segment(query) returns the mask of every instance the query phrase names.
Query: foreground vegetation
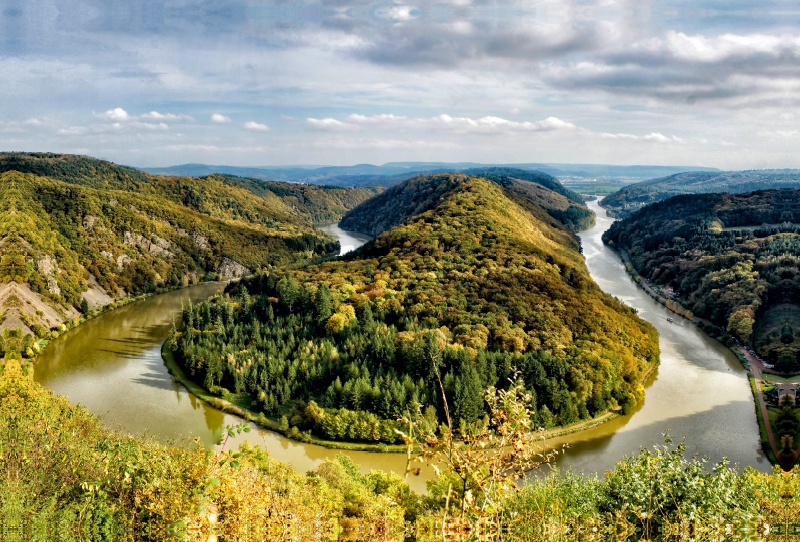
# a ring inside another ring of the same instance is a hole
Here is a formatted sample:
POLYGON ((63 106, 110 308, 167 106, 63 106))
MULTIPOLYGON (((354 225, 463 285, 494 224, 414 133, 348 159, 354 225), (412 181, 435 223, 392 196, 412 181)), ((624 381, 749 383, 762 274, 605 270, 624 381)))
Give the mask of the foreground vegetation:
MULTIPOLYGON (((617 407, 627 412, 643 398, 642 375, 659 357, 655 330, 626 306, 602 292, 590 279, 575 236, 536 204, 481 178, 458 175, 442 175, 408 181, 402 189, 427 196, 420 212, 400 206, 400 213, 411 217, 347 258, 278 271, 267 271, 229 286, 224 295, 183 310, 184 329, 174 330, 168 346, 190 377, 216 395, 236 394, 247 399, 248 407, 279 421, 281 430, 296 438, 320 438, 390 444, 399 442, 396 419, 415 403, 426 404, 425 417, 432 423, 446 419, 443 397, 437 392, 440 378, 456 425, 469 425, 486 415, 481 390, 506 382, 512 366, 517 366, 538 407, 534 425, 549 428, 592 418, 617 407)), ((376 222, 388 216, 371 201, 365 207, 376 222)), ((385 200, 384 205, 398 209, 397 202, 385 200)))
MULTIPOLYGON (((568 540, 778 540, 800 517, 800 470, 766 475, 748 468, 742 473, 721 463, 712 467, 705 459, 687 459, 684 446, 667 443, 621 461, 601 479, 566 473, 548 473, 548 457, 532 425, 532 398, 519 381, 512 381, 505 391, 489 389, 484 396, 488 410, 487 418, 462 432, 446 424, 433 434, 424 415, 408 414, 404 439, 425 463, 437 465, 440 475, 428 484, 428 495, 413 494, 399 475, 374 471, 366 474, 344 456, 327 460, 306 475, 274 460, 264 450, 247 446, 214 454, 191 442, 177 447, 108 431, 82 407, 76 407, 25 377, 17 360, 6 357, 0 383, 0 485, 3 539, 39 541, 206 540, 379 540, 388 541, 486 540, 491 539, 537 541, 568 540), (530 467, 541 472, 519 486, 519 476, 530 467)), ((250 428, 239 426, 226 429, 232 435, 250 428)))
POLYGON ((628 252, 635 270, 645 279, 672 289, 676 298, 695 315, 727 329, 745 343, 752 343, 761 355, 783 372, 793 372, 800 368, 800 228, 800 190, 773 190, 741 195, 716 194, 680 196, 648 206, 627 219, 614 223, 604 235, 604 242, 628 252))

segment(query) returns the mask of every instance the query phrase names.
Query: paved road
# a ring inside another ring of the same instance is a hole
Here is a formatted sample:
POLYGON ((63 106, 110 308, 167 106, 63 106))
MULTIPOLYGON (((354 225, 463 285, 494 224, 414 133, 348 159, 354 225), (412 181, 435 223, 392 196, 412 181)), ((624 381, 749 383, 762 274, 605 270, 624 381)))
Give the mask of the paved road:
POLYGON ((748 361, 753 375, 757 392, 757 398, 766 429, 769 441, 775 455, 784 470, 790 470, 796 459, 798 454, 796 452, 791 464, 786 465, 779 452, 769 419, 767 406, 764 398, 762 389, 763 379, 762 374, 764 367, 762 363, 758 358, 742 347, 737 345, 737 349, 741 352, 748 361))

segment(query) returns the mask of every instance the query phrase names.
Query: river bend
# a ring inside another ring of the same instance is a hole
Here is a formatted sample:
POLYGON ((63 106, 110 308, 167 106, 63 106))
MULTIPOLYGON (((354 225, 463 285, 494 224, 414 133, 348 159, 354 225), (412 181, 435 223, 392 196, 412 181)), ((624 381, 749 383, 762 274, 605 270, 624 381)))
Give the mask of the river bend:
MULTIPOLYGON (((602 244, 601 235, 612 222, 594 201, 588 205, 598 214, 596 226, 580 234, 590 274, 603 290, 638 309, 640 316, 654 324, 660 333, 661 364, 648 383, 644 405, 628 415, 586 431, 556 439, 553 444, 569 443, 570 447, 558 460, 559 467, 601 474, 626 454, 635 453, 640 447, 663 443, 662 433, 668 429, 673 437, 687 437, 688 450, 717 459, 727 455, 731 462, 768 472, 770 465, 760 450, 758 428, 746 373, 733 353, 680 317, 670 324, 667 310, 644 293, 627 274, 617 255, 602 244)), ((208 446, 216 446, 225 425, 239 423, 239 419, 208 406, 174 382, 161 361, 160 348, 184 302, 202 300, 223 288, 221 284, 206 284, 153 297, 124 306, 89 321, 51 342, 36 362, 34 380, 103 417, 106 424, 132 434, 148 434, 162 441, 177 441, 197 437, 208 446)), ((325 458, 343 452, 361 465, 363 470, 378 469, 405 472, 404 455, 340 451, 292 441, 270 431, 256 430, 246 438, 267 448, 276 459, 294 464, 300 470, 311 470, 325 458)), ((355 249, 369 239, 329 224, 321 229, 339 238, 343 253, 355 249)), ((424 491, 424 477, 408 480, 416 491, 424 491)))

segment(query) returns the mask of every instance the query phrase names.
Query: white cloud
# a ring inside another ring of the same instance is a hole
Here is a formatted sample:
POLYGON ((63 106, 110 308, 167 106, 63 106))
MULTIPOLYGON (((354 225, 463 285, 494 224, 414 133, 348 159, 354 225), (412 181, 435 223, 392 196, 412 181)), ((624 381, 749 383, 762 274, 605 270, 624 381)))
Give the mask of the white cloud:
POLYGON ((360 128, 353 124, 340 121, 329 117, 329 118, 318 119, 314 118, 307 118, 306 123, 309 127, 316 130, 331 131, 350 131, 357 130, 360 128))
POLYGON ((162 123, 137 123, 136 126, 140 126, 144 129, 149 130, 157 130, 161 131, 165 130, 169 130, 169 126, 165 123, 161 122, 162 123))
POLYGON ((156 111, 152 111, 142 115, 138 118, 145 120, 155 120, 164 122, 171 121, 193 121, 194 119, 188 115, 167 113, 160 113, 156 111))
POLYGON ((649 134, 642 137, 642 139, 646 141, 650 141, 662 143, 681 143, 685 141, 681 138, 674 136, 668 137, 658 132, 654 132, 649 134))
POLYGON ((212 122, 219 123, 227 123, 231 122, 231 121, 230 117, 228 117, 219 113, 212 113, 211 118, 212 122))
POLYGON ((247 130, 261 132, 266 132, 270 130, 269 126, 265 124, 258 123, 253 121, 248 121, 243 124, 243 128, 247 130))
POLYGON ((444 114, 428 118, 412 118, 390 114, 379 114, 368 116, 357 114, 351 114, 343 121, 331 118, 319 119, 308 118, 306 122, 313 129, 336 131, 355 131, 367 127, 376 127, 386 130, 390 129, 409 130, 428 130, 483 133, 524 132, 539 132, 559 130, 572 130, 577 127, 573 124, 552 116, 542 120, 533 122, 528 121, 522 122, 514 121, 494 116, 486 116, 475 119, 467 117, 454 117, 444 114))
POLYGON ((796 54, 800 51, 800 40, 791 36, 780 36, 757 34, 744 35, 726 34, 711 38, 701 35, 690 36, 681 32, 669 31, 664 40, 655 40, 651 42, 656 50, 660 49, 666 51, 675 58, 687 61, 706 63, 718 62, 733 57, 748 57, 761 54, 776 56, 783 52, 790 52, 796 54))
POLYGON ((393 6, 389 7, 382 7, 374 10, 373 15, 374 16, 379 19, 390 20, 396 22, 402 22, 414 20, 419 16, 419 11, 417 8, 410 6, 393 6))
POLYGON ((125 121, 131 119, 131 116, 124 109, 120 108, 115 108, 99 114, 95 114, 96 117, 104 120, 115 121, 125 121))

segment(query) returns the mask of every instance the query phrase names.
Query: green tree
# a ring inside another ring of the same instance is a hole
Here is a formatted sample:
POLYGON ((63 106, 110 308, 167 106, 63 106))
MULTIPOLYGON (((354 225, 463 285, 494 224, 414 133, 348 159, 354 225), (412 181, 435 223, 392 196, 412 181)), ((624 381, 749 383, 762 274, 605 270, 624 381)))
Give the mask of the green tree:
POLYGON ((460 427, 463 423, 471 424, 484 414, 484 391, 479 376, 469 359, 462 359, 459 375, 455 379, 454 408, 453 412, 455 423, 460 427))
POLYGON ((324 325, 333 313, 333 301, 330 289, 327 284, 321 283, 318 288, 315 297, 315 316, 319 325, 324 325))

